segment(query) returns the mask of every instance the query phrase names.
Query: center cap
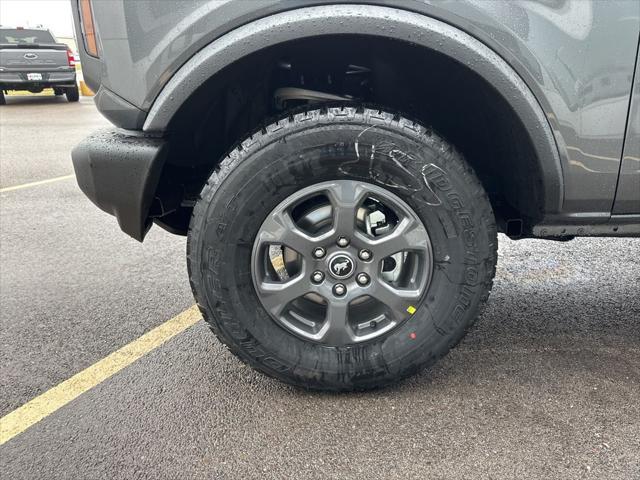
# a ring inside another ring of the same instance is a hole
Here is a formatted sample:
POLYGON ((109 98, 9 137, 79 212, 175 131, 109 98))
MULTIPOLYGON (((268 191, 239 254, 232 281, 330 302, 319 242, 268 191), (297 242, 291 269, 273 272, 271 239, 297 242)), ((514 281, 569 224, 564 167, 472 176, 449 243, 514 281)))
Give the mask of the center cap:
POLYGON ((345 279, 351 276, 355 269, 355 261, 348 256, 343 254, 339 254, 331 258, 329 262, 329 270, 332 276, 338 279, 345 279))

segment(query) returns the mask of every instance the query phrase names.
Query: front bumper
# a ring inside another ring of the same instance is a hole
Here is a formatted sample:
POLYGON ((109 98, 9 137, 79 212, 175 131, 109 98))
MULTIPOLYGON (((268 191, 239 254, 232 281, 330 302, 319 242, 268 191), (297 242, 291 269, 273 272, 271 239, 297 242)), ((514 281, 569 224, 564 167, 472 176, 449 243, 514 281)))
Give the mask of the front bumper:
POLYGON ((72 150, 72 159, 78 184, 87 197, 102 210, 115 216, 122 230, 133 238, 142 241, 152 223, 148 216, 155 194, 168 149, 168 143, 163 139, 145 136, 142 132, 110 129, 97 132, 85 139, 72 150))

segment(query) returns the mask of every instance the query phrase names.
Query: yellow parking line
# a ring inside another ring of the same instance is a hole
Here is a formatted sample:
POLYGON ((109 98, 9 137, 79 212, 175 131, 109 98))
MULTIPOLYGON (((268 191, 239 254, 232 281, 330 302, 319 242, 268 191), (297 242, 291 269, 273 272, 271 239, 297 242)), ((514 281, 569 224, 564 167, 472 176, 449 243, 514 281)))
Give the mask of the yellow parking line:
POLYGON ((161 345, 168 340, 198 322, 202 318, 198 309, 195 305, 150 331, 77 374, 23 405, 0 419, 0 446, 28 428, 67 404, 85 392, 91 389, 161 345))
POLYGON ((0 188, 0 193, 2 193, 22 189, 50 183, 75 178, 75 175, 67 175, 63 176, 37 181, 27 183, 3 188, 0 188))

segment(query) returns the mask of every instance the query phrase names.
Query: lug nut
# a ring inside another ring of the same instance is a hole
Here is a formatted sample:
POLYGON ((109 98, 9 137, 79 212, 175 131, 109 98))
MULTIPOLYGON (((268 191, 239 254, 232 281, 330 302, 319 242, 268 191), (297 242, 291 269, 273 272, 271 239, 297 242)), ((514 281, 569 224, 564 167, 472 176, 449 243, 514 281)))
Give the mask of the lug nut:
POLYGON ((338 246, 344 248, 348 246, 350 242, 349 239, 343 236, 342 236, 338 238, 336 243, 337 243, 338 246))
POLYGON ((333 288, 333 294, 340 297, 345 295, 347 290, 346 291, 346 286, 342 284, 336 284, 333 288))
POLYGON ((324 257, 326 253, 325 249, 321 247, 318 247, 313 250, 313 255, 316 259, 320 259, 324 257))
POLYGON ((368 275, 364 273, 361 273, 357 275, 356 280, 359 285, 364 286, 368 285, 370 281, 370 279, 368 275))
POLYGON ((369 261, 372 257, 372 252, 368 250, 364 249, 359 251, 359 258, 364 261, 369 261))
POLYGON ((321 283, 324 279, 324 273, 320 271, 314 271, 311 277, 312 282, 316 283, 317 284, 321 283))

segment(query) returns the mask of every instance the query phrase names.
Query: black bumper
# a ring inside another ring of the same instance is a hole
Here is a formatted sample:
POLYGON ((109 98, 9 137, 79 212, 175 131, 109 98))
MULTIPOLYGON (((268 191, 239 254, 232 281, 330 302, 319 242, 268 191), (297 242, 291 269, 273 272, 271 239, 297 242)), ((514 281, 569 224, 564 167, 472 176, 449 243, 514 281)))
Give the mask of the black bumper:
POLYGON ((35 71, 43 76, 41 80, 29 80, 27 77, 27 72, 17 71, 6 71, 0 72, 0 90, 17 90, 21 91, 30 90, 38 90, 46 88, 67 87, 77 86, 75 69, 70 71, 35 71))
POLYGON ((72 159, 78 184, 87 197, 100 208, 116 217, 122 231, 141 242, 152 224, 147 215, 152 204, 168 148, 167 142, 163 139, 144 136, 139 132, 129 132, 122 130, 102 130, 88 137, 75 147, 72 152, 72 159))
POLYGON ((0 81, 0 90, 23 91, 29 91, 38 92, 48 88, 66 88, 77 87, 77 84, 72 83, 48 82, 33 82, 29 83, 25 82, 17 84, 1 83, 0 81))

